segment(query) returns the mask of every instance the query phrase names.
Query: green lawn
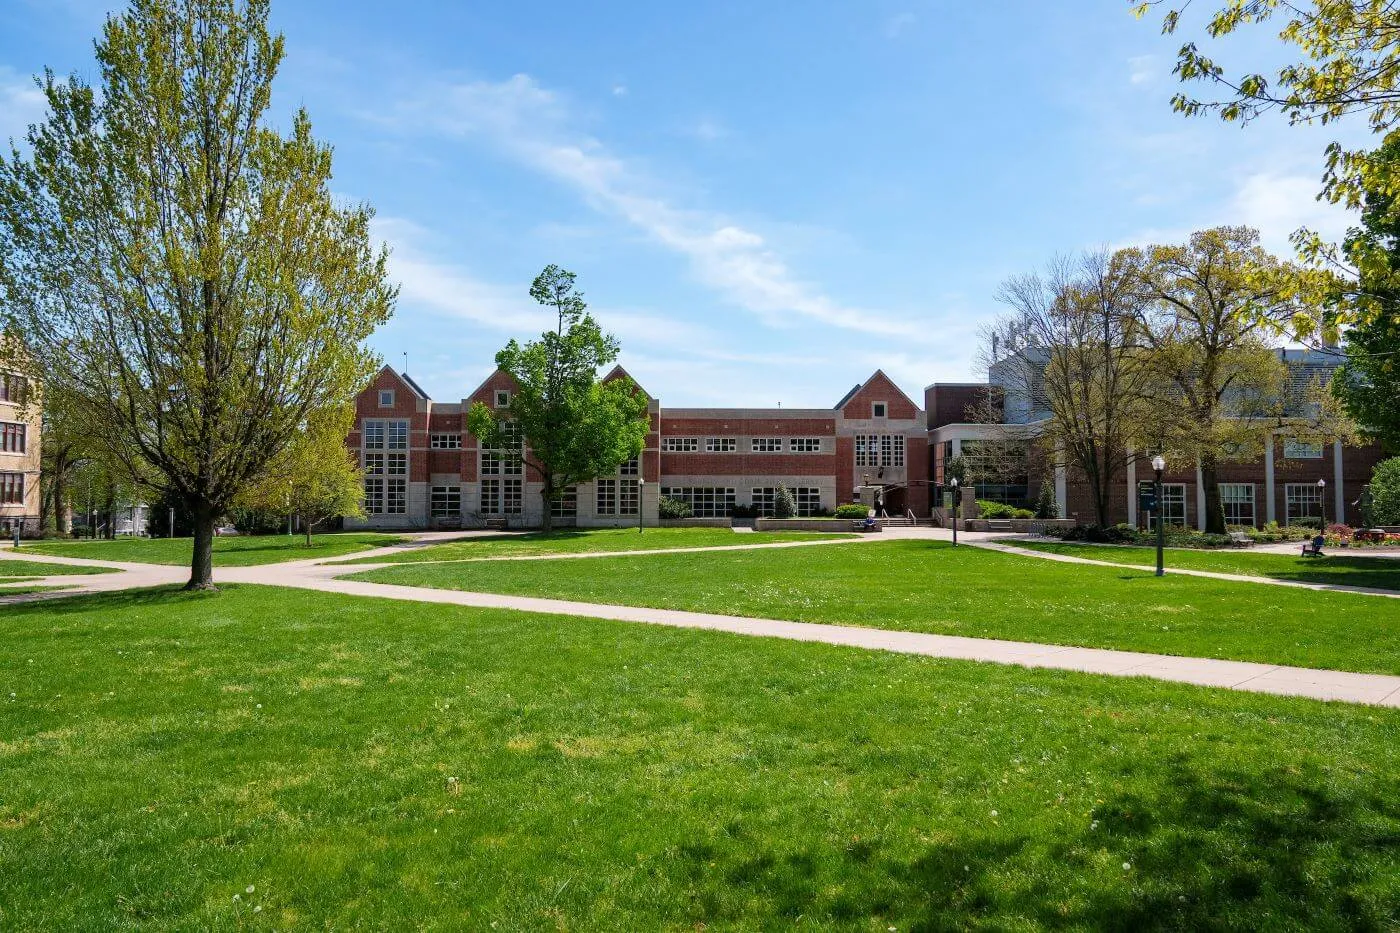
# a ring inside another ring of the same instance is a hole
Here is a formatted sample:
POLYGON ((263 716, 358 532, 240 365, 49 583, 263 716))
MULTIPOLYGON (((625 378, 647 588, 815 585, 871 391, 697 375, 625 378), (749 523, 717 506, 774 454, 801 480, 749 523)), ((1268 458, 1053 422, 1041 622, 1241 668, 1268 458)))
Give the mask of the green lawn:
POLYGON ((441 544, 412 548, 388 557, 365 558, 350 562, 382 562, 407 563, 469 560, 496 557, 619 551, 632 551, 698 547, 735 546, 768 543, 849 538, 854 535, 816 532, 771 532, 744 534, 721 528, 649 528, 639 534, 636 527, 613 529, 563 529, 547 535, 539 532, 479 536, 441 544))
MULTIPOLYGON (((304 537, 280 535, 219 537, 214 540, 214 565, 227 567, 260 565, 302 559, 335 557, 402 542, 403 537, 379 533, 337 533, 312 536, 312 547, 306 548, 304 537)), ((165 539, 127 538, 108 541, 100 540, 42 541, 24 547, 37 554, 113 561, 176 565, 189 565, 192 555, 192 540, 188 538, 165 539)))
POLYGON ((5 608, 0 625, 0 926, 7 929, 180 928, 698 929, 703 928, 1006 929, 1384 929, 1400 924, 1400 711, 636 625, 233 586, 214 596, 150 591, 5 608))
MULTIPOLYGON (((1208 550, 1177 548, 1164 551, 1166 566, 1288 580, 1400 590, 1400 559, 1350 556, 1343 550, 1327 549, 1323 558, 1304 558, 1296 551, 1291 554, 1257 553, 1246 550, 1208 550)), ((1153 547, 1130 547, 1047 542, 1010 542, 1029 549, 1115 562, 1155 567, 1156 553, 1153 547)))
POLYGON ((0 556, 0 580, 15 577, 33 578, 46 576, 117 573, 122 571, 109 568, 85 567, 24 560, 20 558, 10 558, 6 556, 0 556))
POLYGON ((8 578, 0 581, 0 597, 19 595, 25 595, 35 593, 72 589, 73 585, 51 585, 37 584, 29 585, 23 582, 18 585, 10 585, 8 578))
POLYGON ((1178 576, 1157 579, 1149 572, 1063 563, 938 542, 909 540, 812 548, 648 556, 644 565, 631 558, 399 566, 361 572, 352 578, 370 581, 853 625, 1384 673, 1400 674, 1400 600, 1178 576))

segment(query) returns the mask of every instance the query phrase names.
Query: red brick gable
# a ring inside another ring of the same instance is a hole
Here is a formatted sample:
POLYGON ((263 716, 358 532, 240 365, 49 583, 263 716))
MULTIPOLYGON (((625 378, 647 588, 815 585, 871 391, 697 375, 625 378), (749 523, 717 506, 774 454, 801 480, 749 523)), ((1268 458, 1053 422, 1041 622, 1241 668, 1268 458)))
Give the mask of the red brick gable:
POLYGON ((416 391, 391 368, 386 366, 377 374, 368 387, 357 396, 355 405, 357 418, 372 418, 387 417, 410 418, 417 412, 420 397, 416 391), (395 393, 393 406, 380 408, 378 393, 384 389, 391 389, 395 393))
POLYGON ((510 374, 498 369, 491 374, 469 397, 467 401, 468 405, 478 402, 482 403, 489 407, 494 408, 494 395, 496 390, 501 389, 508 390, 513 393, 518 390, 518 383, 510 374))
POLYGON ((895 384, 881 371, 877 370, 846 402, 840 410, 843 418, 852 419, 868 419, 872 417, 872 402, 886 402, 888 406, 887 418, 893 420, 906 420, 916 418, 919 410, 917 405, 895 384))

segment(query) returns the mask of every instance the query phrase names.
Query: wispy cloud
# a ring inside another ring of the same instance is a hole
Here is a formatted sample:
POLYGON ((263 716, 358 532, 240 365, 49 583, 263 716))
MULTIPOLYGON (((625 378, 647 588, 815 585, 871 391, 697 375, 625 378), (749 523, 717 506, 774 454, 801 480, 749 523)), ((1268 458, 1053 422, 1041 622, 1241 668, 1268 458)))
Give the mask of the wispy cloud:
POLYGON ((35 86, 32 76, 23 75, 8 67, 0 66, 0 141, 7 141, 12 138, 18 140, 24 137, 30 124, 37 123, 44 115, 46 103, 43 93, 35 86))
POLYGON ((1161 73, 1161 67, 1158 56, 1148 54, 1130 57, 1128 60, 1130 84, 1141 85, 1154 82, 1161 73))
POLYGON ((661 246, 686 258, 696 279, 771 326, 790 327, 804 319, 843 329, 926 342, 927 330, 907 318, 839 302, 813 283, 800 277, 763 235, 716 212, 679 207, 645 171, 573 125, 568 102, 527 75, 518 75, 501 82, 476 81, 434 88, 401 105, 397 113, 372 117, 405 128, 430 127, 439 134, 485 140, 512 158, 577 191, 593 208, 626 221, 661 246))

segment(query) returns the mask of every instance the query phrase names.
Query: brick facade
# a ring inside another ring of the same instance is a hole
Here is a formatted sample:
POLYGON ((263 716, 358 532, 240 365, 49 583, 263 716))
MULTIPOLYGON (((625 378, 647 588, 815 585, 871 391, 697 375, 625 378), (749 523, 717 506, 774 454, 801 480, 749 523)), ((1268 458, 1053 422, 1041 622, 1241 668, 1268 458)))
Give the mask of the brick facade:
POLYGON ((24 535, 38 534, 40 530, 41 421, 37 396, 32 383, 18 373, 0 369, 0 537, 9 537, 17 529, 24 535))

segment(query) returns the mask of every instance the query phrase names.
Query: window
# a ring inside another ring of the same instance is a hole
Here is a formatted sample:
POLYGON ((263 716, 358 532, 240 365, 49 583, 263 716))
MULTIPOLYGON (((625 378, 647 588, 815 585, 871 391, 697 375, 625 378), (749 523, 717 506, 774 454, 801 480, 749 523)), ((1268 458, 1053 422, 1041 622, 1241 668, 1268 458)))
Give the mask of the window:
POLYGON ((730 437, 711 437, 706 439, 706 452, 735 452, 737 449, 737 442, 736 438, 730 437))
POLYGON ((453 433, 435 433, 430 436, 430 448, 434 449, 453 450, 461 449, 461 435, 453 433))
POLYGON ((365 480, 365 511, 370 514, 382 514, 384 510, 384 482, 382 478, 376 479, 367 476, 365 480))
POLYGON ((386 473, 390 475, 406 475, 408 471, 407 462, 407 455, 400 453, 390 453, 385 456, 386 473))
POLYGON ((619 480, 619 514, 626 515, 637 515, 640 501, 640 485, 632 480, 619 480))
POLYGON ((781 438, 771 437, 755 437, 751 439, 751 451, 757 453, 773 453, 780 452, 782 442, 781 438))
POLYGON ((510 390, 498 389, 494 391, 494 407, 498 409, 510 408, 511 396, 510 390))
POLYGON ((0 372, 0 402, 8 402, 19 403, 23 402, 27 383, 25 377, 16 374, 0 372))
POLYGON ((387 448, 393 450, 406 450, 408 446, 408 421, 397 420, 387 422, 387 448))
POLYGON ((366 420, 363 425, 364 448, 369 449, 383 449, 385 445, 385 422, 377 420, 366 420))
POLYGON ((692 437, 670 437, 662 439, 662 448, 663 452, 696 452, 699 448, 699 442, 698 438, 692 437))
POLYGON ((0 452, 9 453, 24 453, 26 448, 26 424, 20 423, 0 422, 0 452))
POLYGON ((1161 507, 1163 516, 1167 525, 1185 527, 1187 523, 1186 494, 1186 484, 1163 484, 1163 489, 1161 507))
POLYGON ((502 449, 517 451, 523 449, 522 434, 517 421, 510 420, 500 422, 499 426, 502 445, 502 449))
POLYGON ((577 486, 569 486, 564 489, 557 498, 551 502, 551 514, 555 517, 573 517, 577 515, 577 486))
POLYGON ((855 465, 875 467, 903 467, 905 463, 905 435, 855 435, 855 465))
POLYGON ((378 404, 380 408, 392 408, 395 403, 395 392, 391 389, 381 389, 378 394, 378 404))
POLYGON ((626 476, 639 476, 639 460, 636 456, 620 464, 618 471, 619 475, 626 476))
POLYGON ((518 514, 522 512, 523 499, 522 481, 518 479, 483 479, 480 485, 481 496, 480 513, 488 515, 501 515, 518 514))
POLYGON ((1304 442, 1294 438, 1286 438, 1283 443, 1283 458, 1288 459, 1321 459, 1323 455, 1323 449, 1321 443, 1304 442))
POLYGON ((882 419, 887 417, 887 402, 872 402, 872 418, 882 419))
POLYGON ((616 515, 618 507, 618 480, 595 480, 596 502, 596 515, 616 515))
POLYGON ((23 504, 24 498, 24 473, 0 473, 0 504, 23 504))
POLYGON ((1221 483, 1219 486, 1222 506, 1227 526, 1240 526, 1253 527, 1255 523, 1255 486, 1251 483, 1221 483))
POLYGON ((1306 484, 1285 484, 1285 524, 1291 524, 1300 519, 1309 518, 1321 519, 1322 499, 1323 489, 1312 483, 1306 484))
POLYGON ((406 453, 365 452, 363 456, 365 477, 365 510, 371 514, 402 514, 406 512, 406 490, 408 466, 406 453))
POLYGON ((484 450, 480 452, 480 476, 520 475, 523 473, 523 462, 508 451, 484 450))
MULTIPOLYGON (((820 514, 822 510, 820 490, 818 487, 788 487, 795 503, 795 513, 797 517, 808 517, 820 514)), ((751 502, 762 517, 771 517, 774 513, 774 508, 776 501, 776 487, 756 487, 751 490, 752 496, 751 502)))
POLYGON ((439 518, 460 516, 461 510, 461 486, 432 486, 430 494, 430 516, 439 518))
POLYGON ((791 438, 789 441, 789 451, 795 453, 812 453, 821 452, 821 438, 791 438))
POLYGON ((696 517, 725 517, 731 514, 735 501, 735 489, 726 487, 665 487, 660 491, 663 497, 678 499, 689 505, 696 517))
POLYGON ((368 475, 383 475, 385 472, 385 454, 367 452, 363 455, 364 461, 364 472, 368 475))
POLYGON ((386 506, 385 511, 390 514, 406 514, 406 480, 390 478, 386 480, 386 506))

